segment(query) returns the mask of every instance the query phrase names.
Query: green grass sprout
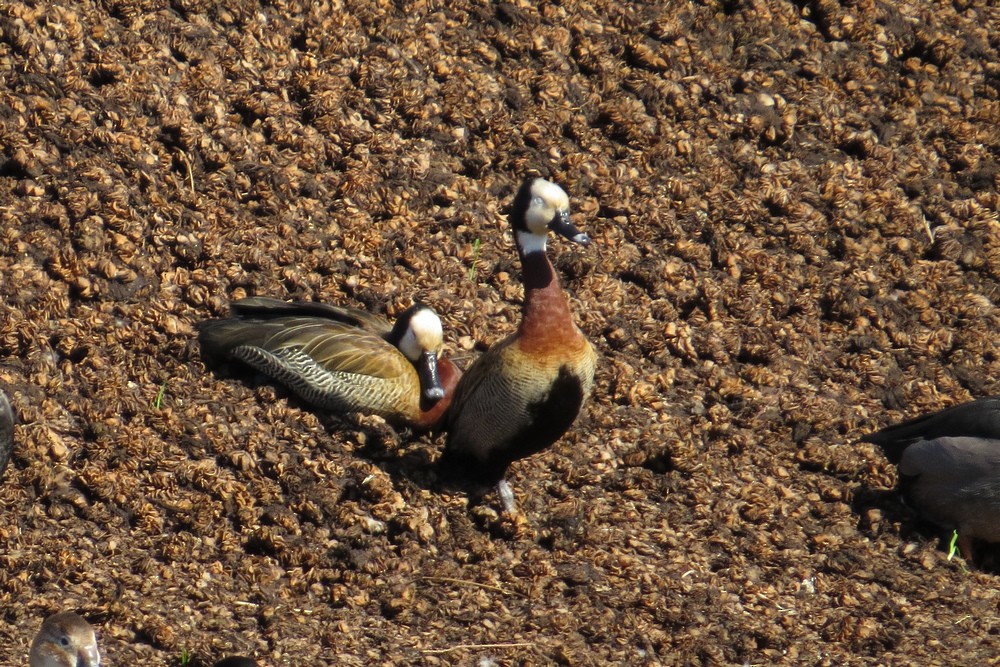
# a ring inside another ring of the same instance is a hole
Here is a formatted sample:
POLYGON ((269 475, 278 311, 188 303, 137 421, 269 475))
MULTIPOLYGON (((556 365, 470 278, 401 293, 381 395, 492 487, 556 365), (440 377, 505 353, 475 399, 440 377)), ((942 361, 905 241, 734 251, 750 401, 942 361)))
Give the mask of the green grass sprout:
POLYGON ((157 410, 161 408, 164 396, 166 392, 167 383, 165 380, 160 387, 158 392, 153 402, 152 403, 152 407, 157 410))
POLYGON ((947 559, 949 561, 951 561, 955 555, 957 551, 958 531, 954 530, 950 541, 947 559))
POLYGON ((469 281, 475 282, 477 270, 477 266, 480 249, 480 240, 478 237, 473 243, 473 254, 468 274, 469 281))

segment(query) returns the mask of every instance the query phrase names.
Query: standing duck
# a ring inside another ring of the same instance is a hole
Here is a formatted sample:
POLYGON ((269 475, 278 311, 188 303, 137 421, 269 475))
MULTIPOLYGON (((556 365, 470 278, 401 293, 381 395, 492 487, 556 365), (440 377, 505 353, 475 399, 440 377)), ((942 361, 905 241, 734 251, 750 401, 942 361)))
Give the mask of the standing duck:
POLYGON ((525 290, 521 322, 516 332, 487 351, 470 366, 459 382, 446 417, 447 441, 440 463, 446 477, 462 484, 477 496, 496 486, 504 509, 512 512, 515 508, 512 490, 504 478, 510 463, 546 449, 562 436, 576 418, 593 385, 596 362, 596 351, 573 321, 567 297, 545 252, 549 229, 583 246, 591 240, 570 222, 568 196, 560 186, 541 178, 529 178, 522 184, 513 201, 510 218, 522 267, 525 290))
POLYGON ((74 612, 61 612, 48 617, 42 624, 32 643, 29 654, 29 667, 99 667, 100 659, 95 632, 91 625, 81 616, 74 612))
POLYGON ((204 356, 221 359, 236 359, 287 385, 299 396, 317 407, 341 413, 360 412, 380 415, 393 422, 427 430, 436 426, 444 414, 461 371, 449 360, 439 357, 444 340, 440 317, 430 308, 419 303, 406 310, 393 325, 380 317, 358 310, 316 303, 290 302, 255 296, 232 303, 233 318, 201 322, 199 340, 204 356))
POLYGON ((1000 397, 990 397, 976 400, 912 419, 865 436, 861 440, 876 444, 884 450, 889 461, 898 465, 899 485, 905 499, 918 513, 934 524, 948 531, 957 531, 960 553, 969 561, 973 555, 972 540, 977 539, 989 542, 1000 542, 1000 397))

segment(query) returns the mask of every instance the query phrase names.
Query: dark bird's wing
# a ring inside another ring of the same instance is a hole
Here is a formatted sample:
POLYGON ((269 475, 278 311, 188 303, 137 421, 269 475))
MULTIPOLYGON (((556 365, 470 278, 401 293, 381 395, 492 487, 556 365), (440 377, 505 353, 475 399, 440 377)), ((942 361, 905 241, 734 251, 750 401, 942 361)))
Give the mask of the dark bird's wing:
POLYGON ((1000 439, 1000 397, 987 397, 964 403, 933 413, 908 420, 862 437, 862 441, 874 443, 882 448, 891 462, 899 463, 906 448, 917 441, 946 437, 967 437, 993 439, 1000 439))
MULTIPOLYGON (((358 328, 330 320, 312 317, 289 317, 266 320, 236 319, 207 321, 200 324, 199 340, 205 353, 218 358, 237 358, 258 366, 246 357, 248 348, 255 348, 286 360, 291 364, 306 363, 322 371, 373 376, 381 378, 395 378, 413 368, 399 351, 377 335, 358 328)), ((270 374, 270 368, 258 368, 270 374)))
POLYGON ((900 473, 905 476, 929 479, 936 483, 950 485, 957 495, 966 487, 974 487, 982 481, 991 481, 995 488, 1000 489, 1000 440, 963 436, 950 437, 946 436, 916 442, 906 450, 899 467, 900 473))
POLYGON ((384 338, 392 330, 392 325, 385 318, 357 309, 315 302, 288 302, 266 297, 249 297, 232 303, 230 307, 234 316, 252 319, 273 319, 281 317, 313 317, 326 319, 362 329, 384 338))
POLYGON ((398 418, 411 419, 419 400, 419 380, 412 364, 394 347, 374 333, 327 319, 312 317, 291 317, 262 320, 240 319, 214 320, 201 323, 199 337, 203 355, 209 358, 239 360, 287 386, 304 399, 318 407, 340 411, 366 411, 398 418))

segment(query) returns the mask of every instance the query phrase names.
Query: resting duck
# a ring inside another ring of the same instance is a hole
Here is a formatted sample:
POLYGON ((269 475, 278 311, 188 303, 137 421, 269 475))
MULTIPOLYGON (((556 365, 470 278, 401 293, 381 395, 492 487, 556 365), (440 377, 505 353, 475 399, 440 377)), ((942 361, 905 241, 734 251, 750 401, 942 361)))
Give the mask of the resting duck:
POLYGON ((61 612, 48 617, 42 624, 32 643, 29 654, 29 667, 99 667, 100 659, 95 632, 89 623, 81 616, 74 612, 61 612))
POLYGON ((444 342, 440 319, 432 309, 419 303, 406 310, 393 325, 380 317, 358 310, 316 303, 288 302, 256 296, 232 303, 233 318, 201 322, 199 340, 204 356, 219 359, 236 359, 281 382, 314 406, 341 413, 358 412, 381 415, 390 421, 422 429, 435 428, 447 409, 451 395, 461 373, 452 362, 439 356, 444 342))
POLYGON ((971 560, 973 555, 972 540, 1000 542, 1000 397, 990 397, 976 400, 909 420, 863 437, 863 441, 874 443, 882 448, 890 462, 898 464, 899 485, 905 499, 923 517, 947 531, 957 531, 959 549, 964 558, 971 560))
POLYGON ((504 509, 514 511, 513 493, 504 478, 510 463, 548 448, 563 435, 576 418, 593 385, 596 362, 596 351, 573 321, 568 301, 545 251, 549 229, 583 246, 591 240, 569 221, 569 198, 562 188, 543 178, 529 178, 522 184, 513 201, 510 218, 522 267, 525 292, 521 322, 516 332, 487 351, 471 365, 459 381, 445 419, 448 436, 440 464, 446 477, 460 483, 478 497, 496 486, 504 509))

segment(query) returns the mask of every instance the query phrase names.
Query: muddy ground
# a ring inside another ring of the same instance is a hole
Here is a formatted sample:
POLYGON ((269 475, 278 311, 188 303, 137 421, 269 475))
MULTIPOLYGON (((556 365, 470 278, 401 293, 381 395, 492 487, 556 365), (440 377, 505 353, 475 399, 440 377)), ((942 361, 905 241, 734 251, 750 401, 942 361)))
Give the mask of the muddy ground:
POLYGON ((0 380, 20 416, 17 447, 0 488, 0 650, 6 664, 22 664, 40 619, 57 609, 77 609, 95 624, 108 665, 207 665, 226 652, 249 652, 267 665, 919 665, 990 664, 1000 652, 1000 591, 995 567, 946 560, 946 547, 893 494, 894 468, 858 435, 907 416, 1000 391, 1000 223, 1000 16, 988 0, 640 3, 609 0, 546 2, 230 2, 188 0, 0 3, 0 380), (587 249, 554 238, 549 247, 581 326, 601 354, 595 393, 575 427, 551 451, 514 465, 511 478, 524 517, 517 523, 437 487, 433 467, 442 439, 391 430, 378 420, 320 415, 276 385, 207 368, 195 344, 195 325, 246 294, 326 301, 394 315, 419 297, 443 314, 449 353, 463 365, 516 327, 522 290, 503 210, 525 173, 551 176, 571 193, 576 223, 595 238, 587 249))

